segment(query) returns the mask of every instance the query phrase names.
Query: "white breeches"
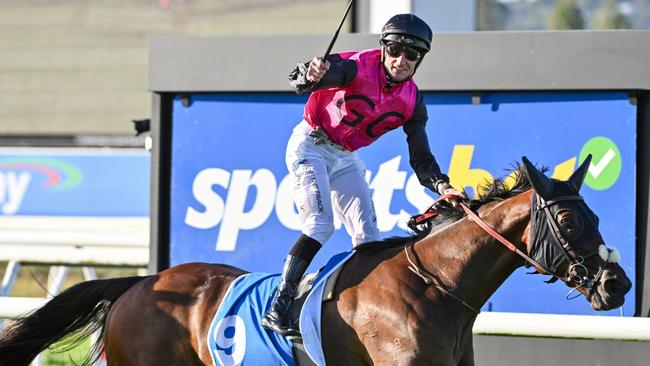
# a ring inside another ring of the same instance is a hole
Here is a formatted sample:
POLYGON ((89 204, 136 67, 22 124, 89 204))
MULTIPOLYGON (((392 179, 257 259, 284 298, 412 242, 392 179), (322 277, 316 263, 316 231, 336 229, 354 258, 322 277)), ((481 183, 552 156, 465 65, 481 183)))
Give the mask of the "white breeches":
POLYGON ((287 145, 286 164, 294 179, 293 194, 294 201, 299 211, 302 223, 302 233, 324 244, 334 232, 334 212, 339 216, 352 240, 353 246, 366 242, 380 240, 376 217, 368 185, 365 179, 365 166, 355 152, 342 151, 329 144, 314 144, 313 139, 309 134, 313 129, 303 120, 295 127, 287 145))

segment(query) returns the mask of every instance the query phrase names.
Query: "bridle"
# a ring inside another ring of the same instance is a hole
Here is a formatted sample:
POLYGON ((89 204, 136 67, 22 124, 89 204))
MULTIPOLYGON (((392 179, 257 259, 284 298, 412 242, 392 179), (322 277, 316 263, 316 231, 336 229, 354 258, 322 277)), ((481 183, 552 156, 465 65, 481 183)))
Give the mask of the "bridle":
MULTIPOLYGON (((567 299, 573 299, 579 296, 570 297, 572 293, 581 287, 587 289, 586 297, 590 298, 595 289, 595 285, 599 282, 606 266, 609 262, 609 258, 604 259, 605 263, 594 276, 590 276, 589 270, 584 264, 585 260, 599 254, 598 250, 584 255, 579 255, 570 241, 562 232, 557 221, 551 211, 551 207, 560 202, 569 201, 579 201, 584 202, 583 196, 577 195, 570 195, 562 196, 549 200, 544 200, 538 193, 533 193, 531 208, 531 221, 532 225, 531 232, 536 233, 534 226, 539 223, 533 217, 543 211, 545 220, 554 240, 550 240, 551 245, 562 255, 564 260, 568 260, 569 264, 563 276, 556 273, 557 269, 543 266, 536 266, 537 272, 554 276, 546 283, 552 283, 560 279, 568 283, 575 283, 574 288, 567 295, 567 299)), ((531 254, 540 248, 542 238, 536 237, 531 237, 531 254)), ((602 239, 598 240, 602 243, 602 239)))
MULTIPOLYGON (((414 217, 411 222, 418 224, 428 220, 437 215, 437 211, 434 207, 442 200, 457 200, 460 205, 467 215, 485 231, 511 251, 523 258, 527 266, 533 266, 538 273, 554 276, 545 283, 552 283, 560 279, 568 283, 575 283, 574 287, 567 295, 567 299, 576 299, 579 295, 569 297, 572 293, 580 288, 587 289, 586 297, 590 298, 604 272, 604 269, 609 262, 609 258, 603 258, 605 263, 591 279, 588 268, 583 263, 587 259, 600 253, 597 251, 583 256, 577 254, 570 242, 561 231, 557 221, 551 212, 550 208, 557 203, 565 201, 584 201, 583 197, 578 195, 570 195, 562 196, 549 200, 545 200, 534 191, 532 198, 531 211, 531 230, 534 234, 536 222, 532 218, 541 211, 544 215, 544 219, 552 234, 553 240, 549 241, 560 251, 563 260, 568 260, 570 264, 567 267, 564 275, 557 274, 555 269, 550 269, 519 249, 512 243, 492 228, 455 195, 442 195, 421 215, 414 217)), ((442 292, 458 301, 472 312, 477 314, 480 312, 442 285, 434 274, 410 259, 408 247, 413 253, 415 243, 413 242, 404 247, 410 270, 423 279, 426 284, 434 286, 442 292)), ((535 252, 535 248, 539 248, 541 237, 531 237, 531 253, 535 252)))

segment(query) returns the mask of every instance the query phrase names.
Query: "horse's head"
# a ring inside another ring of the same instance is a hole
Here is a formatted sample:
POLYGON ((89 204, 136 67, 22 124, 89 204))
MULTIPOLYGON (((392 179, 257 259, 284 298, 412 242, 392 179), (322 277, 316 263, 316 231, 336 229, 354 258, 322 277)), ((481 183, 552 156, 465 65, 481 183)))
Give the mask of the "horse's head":
POLYGON ((620 255, 616 250, 606 245, 598 229, 599 221, 598 216, 587 206, 579 192, 590 164, 591 155, 588 157, 567 181, 552 180, 541 172, 524 157, 524 167, 534 192, 532 199, 529 242, 527 244, 529 255, 542 266, 541 270, 555 276, 584 295, 594 310, 608 310, 619 307, 624 303, 624 295, 631 289, 631 282, 618 262, 620 255))

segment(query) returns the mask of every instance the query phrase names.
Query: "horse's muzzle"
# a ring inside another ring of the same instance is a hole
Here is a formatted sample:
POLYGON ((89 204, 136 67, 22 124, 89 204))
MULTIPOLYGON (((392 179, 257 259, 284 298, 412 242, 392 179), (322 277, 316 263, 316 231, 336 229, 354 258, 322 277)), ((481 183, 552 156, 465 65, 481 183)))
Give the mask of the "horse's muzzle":
POLYGON ((598 311, 615 309, 623 305, 625 299, 625 295, 631 288, 631 282, 623 270, 618 264, 610 263, 605 270, 599 282, 597 287, 591 297, 590 301, 593 309, 598 311))

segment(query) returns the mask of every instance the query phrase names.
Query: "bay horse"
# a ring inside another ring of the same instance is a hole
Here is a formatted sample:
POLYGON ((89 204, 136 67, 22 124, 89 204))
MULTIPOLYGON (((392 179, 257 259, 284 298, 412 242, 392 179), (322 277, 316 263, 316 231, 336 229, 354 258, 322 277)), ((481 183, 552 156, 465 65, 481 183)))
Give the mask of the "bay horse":
MULTIPOLYGON (((406 238, 392 238, 360 248, 343 267, 336 285, 334 300, 322 305, 323 349, 328 365, 474 365, 472 327, 479 310, 502 283, 519 267, 531 264, 538 272, 549 274, 581 292, 594 310, 607 310, 621 306, 632 284, 621 266, 610 259, 598 229, 598 219, 578 194, 590 162, 588 157, 567 181, 550 180, 525 158, 515 169, 515 183, 509 188, 497 178, 479 199, 469 202, 469 207, 514 247, 509 249, 477 225, 478 221, 452 205, 443 205, 426 229, 406 238)), ((58 295, 41 308, 12 324, 0 336, 0 365, 26 366, 36 355, 62 337, 75 332, 83 336, 101 328, 104 340, 96 345, 96 353, 104 349, 108 365, 211 365, 212 361, 206 341, 209 326, 224 294, 233 280, 246 272, 228 265, 192 263, 177 266, 151 276, 96 280, 80 283, 58 295)))

